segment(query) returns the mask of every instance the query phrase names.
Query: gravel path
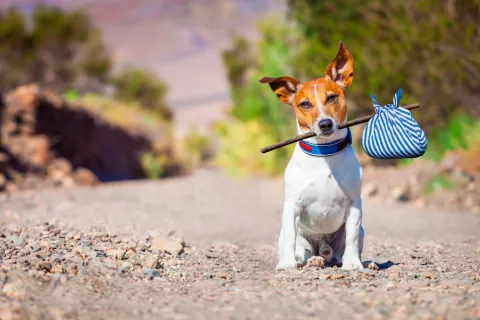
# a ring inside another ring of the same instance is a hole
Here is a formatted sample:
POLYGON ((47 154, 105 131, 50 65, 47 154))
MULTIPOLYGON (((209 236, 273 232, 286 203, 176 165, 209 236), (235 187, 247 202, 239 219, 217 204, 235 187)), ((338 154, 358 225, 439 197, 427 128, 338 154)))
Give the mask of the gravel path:
POLYGON ((194 176, 167 181, 118 184, 89 189, 52 190, 19 194, 0 203, 0 319, 308 319, 480 319, 480 215, 424 210, 408 206, 364 204, 364 227, 366 232, 364 260, 375 261, 379 269, 362 272, 345 272, 337 268, 320 269, 308 267, 290 272, 275 272, 275 246, 280 223, 283 191, 281 181, 266 181, 254 180, 231 181, 215 171, 198 171, 194 176))

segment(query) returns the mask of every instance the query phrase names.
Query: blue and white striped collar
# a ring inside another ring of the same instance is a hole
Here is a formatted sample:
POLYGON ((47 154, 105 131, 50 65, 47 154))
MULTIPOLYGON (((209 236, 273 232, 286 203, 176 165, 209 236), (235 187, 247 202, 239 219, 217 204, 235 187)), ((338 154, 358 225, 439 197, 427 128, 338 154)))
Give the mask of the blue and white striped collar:
POLYGON ((299 141, 299 145, 302 150, 306 153, 313 156, 325 157, 334 155, 345 149, 348 145, 352 143, 352 138, 351 133, 349 129, 347 135, 345 138, 338 140, 325 144, 315 144, 309 143, 305 141, 299 141))

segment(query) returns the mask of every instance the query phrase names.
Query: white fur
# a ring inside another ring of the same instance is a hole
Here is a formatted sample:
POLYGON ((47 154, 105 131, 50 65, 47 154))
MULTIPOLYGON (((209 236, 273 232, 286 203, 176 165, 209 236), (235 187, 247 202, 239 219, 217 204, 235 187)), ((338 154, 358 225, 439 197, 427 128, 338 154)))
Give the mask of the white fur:
MULTIPOLYGON (((307 259, 317 255, 313 246, 329 235, 337 233, 341 239, 330 245, 333 249, 333 257, 339 259, 342 263, 342 268, 347 270, 362 269, 361 254, 363 247, 362 209, 361 191, 362 183, 362 169, 351 145, 335 155, 324 157, 311 156, 302 151, 297 143, 292 157, 285 171, 285 198, 279 242, 279 261, 276 270, 295 268, 299 265, 305 264, 307 259), (345 223, 344 233, 339 231, 345 223)), ((328 137, 317 136, 306 140, 315 143, 324 143, 346 137, 347 129, 336 130, 334 134, 328 137)), ((299 134, 304 133, 297 124, 299 134)), ((313 125, 317 126, 318 120, 313 125)), ((336 129, 339 123, 335 123, 336 129)))

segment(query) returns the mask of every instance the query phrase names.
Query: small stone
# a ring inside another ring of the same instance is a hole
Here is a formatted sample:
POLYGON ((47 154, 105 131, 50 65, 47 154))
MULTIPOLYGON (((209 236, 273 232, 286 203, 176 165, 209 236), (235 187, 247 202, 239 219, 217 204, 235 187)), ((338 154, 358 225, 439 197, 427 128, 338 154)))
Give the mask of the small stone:
POLYGON ((93 186, 98 184, 99 180, 95 174, 88 169, 84 168, 80 168, 76 169, 72 176, 73 180, 77 185, 84 186, 93 186))
POLYGON ((75 240, 79 240, 81 237, 81 235, 77 234, 73 236, 74 241, 75 240))
POLYGON ((409 199, 409 187, 406 183, 405 185, 399 186, 394 187, 391 193, 393 198, 397 201, 408 201, 409 199))
POLYGON ((78 243, 80 245, 83 247, 88 247, 92 245, 92 243, 89 239, 83 238, 79 240, 78 243))
POLYGON ((14 282, 12 283, 7 283, 3 286, 2 291, 5 296, 8 297, 20 300, 25 300, 28 298, 26 289, 18 282, 14 282))
POLYGON ((378 188, 375 184, 371 183, 367 183, 362 189, 362 197, 366 198, 370 198, 374 196, 378 193, 378 188))
POLYGON ((31 246, 30 247, 32 252, 36 252, 40 250, 41 250, 41 246, 37 243, 33 243, 29 245, 31 246))
POLYGON ((47 262, 42 262, 40 265, 40 270, 44 270, 50 272, 50 271, 52 267, 51 263, 47 262))
POLYGON ((142 273, 150 278, 156 277, 160 277, 160 275, 159 271, 155 269, 149 268, 144 267, 142 270, 142 273))
POLYGON ((142 261, 142 258, 137 254, 133 254, 129 256, 128 260, 134 265, 141 265, 142 261))
POLYGON ((126 251, 121 249, 109 249, 105 251, 105 252, 108 257, 110 257, 114 258, 118 260, 123 260, 125 257, 126 251))
POLYGON ((161 250, 171 254, 175 256, 179 255, 183 250, 183 245, 180 243, 172 239, 167 237, 160 236, 153 239, 151 249, 154 250, 161 250))
POLYGON ((127 261, 123 261, 121 265, 123 269, 130 271, 134 270, 133 269, 133 266, 131 262, 127 261))
POLYGON ((159 269, 162 268, 162 264, 158 261, 157 257, 153 256, 149 256, 140 261, 142 262, 139 264, 143 267, 155 269, 159 269))
POLYGON ((333 274, 330 279, 335 280, 343 279, 346 277, 342 274, 333 274))
POLYGON ((432 273, 428 273, 424 276, 428 279, 435 279, 435 275, 432 273))
POLYGON ((14 245, 19 246, 23 244, 24 243, 24 239, 21 237, 17 237, 19 238, 15 238, 14 241, 14 245))
POLYGON ((425 198, 419 198, 415 200, 415 205, 421 208, 427 207, 426 206, 426 202, 425 198))
POLYGON ((0 172, 0 191, 4 191, 6 189, 7 185, 7 181, 6 177, 2 174, 0 172))
POLYGON ((379 266, 374 262, 373 261, 368 264, 368 269, 373 270, 379 270, 379 266))
POLYGON ((65 270, 63 266, 59 264, 57 264, 53 266, 50 271, 52 273, 58 273, 60 274, 65 273, 65 270))

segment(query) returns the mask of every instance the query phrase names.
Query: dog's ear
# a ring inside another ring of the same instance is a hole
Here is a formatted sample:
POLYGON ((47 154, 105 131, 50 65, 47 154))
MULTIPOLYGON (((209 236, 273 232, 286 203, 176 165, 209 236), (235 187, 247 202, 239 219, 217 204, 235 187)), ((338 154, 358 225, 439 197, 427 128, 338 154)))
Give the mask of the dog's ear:
POLYGON ((298 91, 301 85, 298 80, 288 76, 277 77, 279 78, 264 77, 258 81, 261 83, 268 83, 277 96, 279 100, 287 104, 292 105, 295 95, 298 91))
POLYGON ((326 78, 333 81, 344 91, 353 81, 354 63, 353 57, 345 45, 342 41, 340 41, 339 50, 335 58, 331 61, 326 70, 326 78))

